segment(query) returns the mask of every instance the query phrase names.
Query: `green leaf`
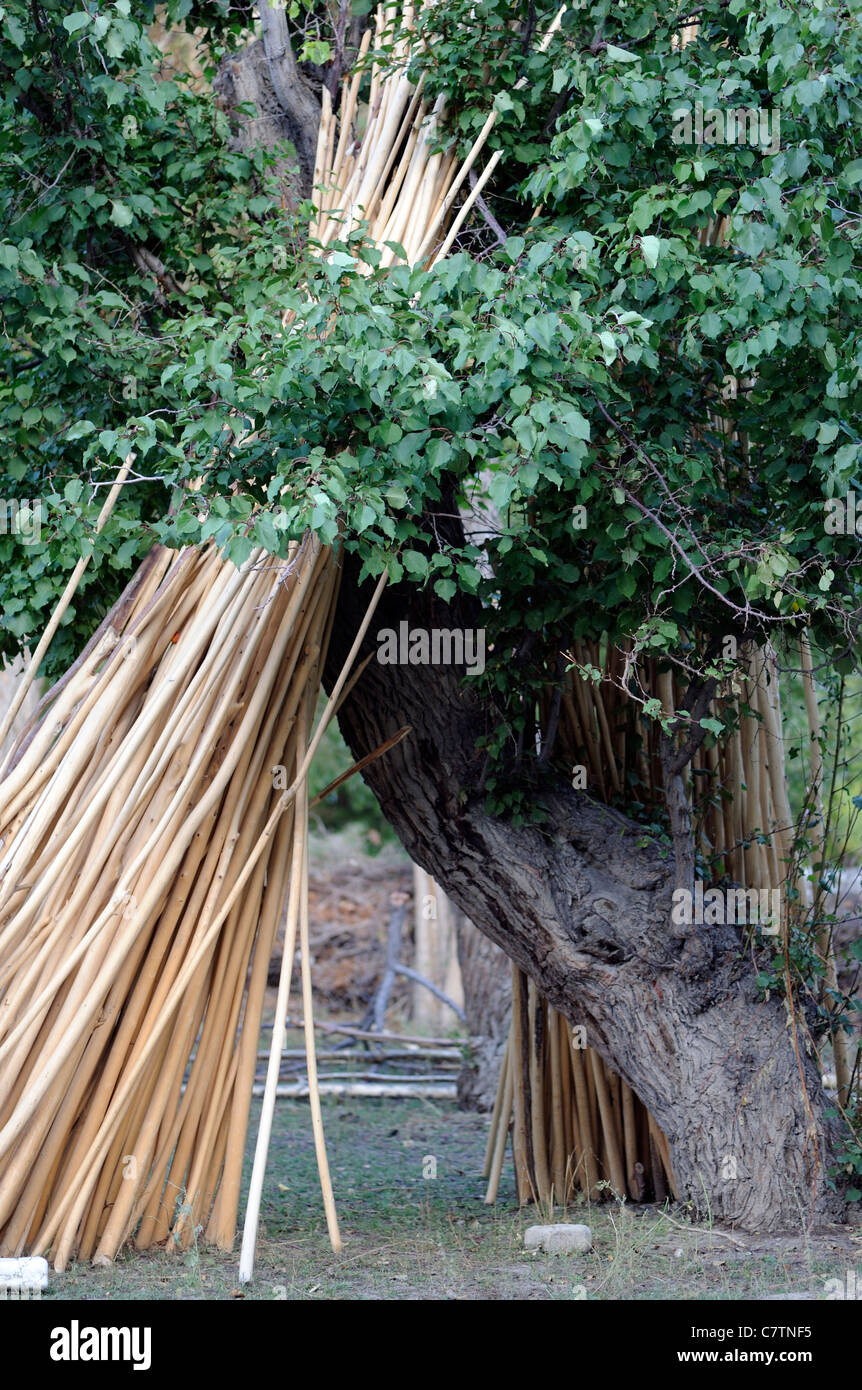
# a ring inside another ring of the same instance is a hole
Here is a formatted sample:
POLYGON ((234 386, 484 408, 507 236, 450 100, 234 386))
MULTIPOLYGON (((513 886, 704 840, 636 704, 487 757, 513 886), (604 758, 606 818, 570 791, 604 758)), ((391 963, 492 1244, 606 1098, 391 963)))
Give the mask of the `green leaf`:
POLYGON ((26 38, 26 32, 15 16, 8 13, 4 18, 5 34, 16 48, 21 49, 25 48, 26 38))
POLYGON ((400 557, 402 565, 407 572, 418 577, 424 578, 428 571, 428 562, 427 557, 415 550, 407 550, 402 552, 400 557))
POLYGON ((839 176, 839 180, 843 185, 854 186, 862 181, 862 159, 855 159, 846 165, 839 176))
POLYGON ((86 26, 91 21, 91 16, 86 12, 75 12, 63 18, 62 23, 64 28, 71 34, 76 32, 86 26))
POLYGON ((408 502, 408 495, 404 488, 396 485, 388 488, 385 495, 389 506, 396 510, 400 510, 407 506, 408 502))
POLYGON ((30 249, 25 247, 20 250, 20 268, 22 273, 41 281, 45 280, 45 270, 38 256, 30 249))
POLYGON ((604 330, 598 333, 598 340, 602 346, 604 359, 606 365, 611 365, 617 361, 618 350, 616 341, 614 337, 609 331, 604 330))
POLYGON ((535 425, 529 416, 520 416, 512 423, 512 430, 522 450, 528 454, 532 451, 538 441, 538 433, 535 425))
POLYGON ((559 325, 558 316, 550 313, 544 313, 529 318, 524 325, 524 329, 535 342, 542 348, 547 351, 551 349, 555 331, 559 325))
POLYGON ((530 269, 535 270, 539 268, 548 261, 554 252, 554 246, 553 242, 547 241, 539 241, 532 244, 527 256, 527 262, 530 269))
POLYGON ((661 240, 653 236, 645 236, 641 238, 641 250, 644 261, 648 268, 654 268, 658 261, 661 249, 661 240))
POLYGON ((75 423, 67 432, 66 438, 71 441, 85 437, 90 434, 95 432, 96 427, 90 420, 84 420, 75 423))
POLYGON ((133 214, 129 206, 120 200, 113 200, 110 221, 119 227, 125 227, 131 224, 133 218, 133 214))
POLYGON ((570 435, 578 439, 589 441, 591 434, 590 422, 574 407, 560 412, 561 421, 570 435))
POLYGON ((793 93, 803 107, 809 107, 818 103, 825 90, 825 84, 819 79, 800 81, 795 87, 791 89, 793 93))
POLYGON ((311 39, 303 43, 300 53, 300 61, 307 62, 321 67, 329 62, 331 55, 330 45, 327 40, 311 39))

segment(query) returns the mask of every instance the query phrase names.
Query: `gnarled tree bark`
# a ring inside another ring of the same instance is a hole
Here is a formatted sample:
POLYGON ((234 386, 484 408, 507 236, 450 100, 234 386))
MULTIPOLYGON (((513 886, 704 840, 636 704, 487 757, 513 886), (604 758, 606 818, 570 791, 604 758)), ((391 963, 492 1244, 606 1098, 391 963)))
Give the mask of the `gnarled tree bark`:
POLYGON ((272 6, 263 0, 258 7, 261 17, 263 37, 223 61, 213 85, 215 94, 222 107, 231 114, 237 106, 252 104, 257 112, 253 118, 241 113, 237 118, 236 143, 241 148, 270 148, 278 141, 290 141, 296 150, 297 165, 284 164, 276 170, 287 184, 295 202, 311 193, 321 104, 299 69, 289 41, 285 8, 272 6))
MULTIPOLYGON (((339 726, 357 759, 409 723, 414 732, 363 774, 411 857, 435 877, 469 918, 535 981, 543 993, 573 1024, 586 1025, 587 1040, 638 1093, 667 1135, 680 1192, 694 1211, 751 1230, 774 1231, 840 1219, 844 1204, 827 1180, 833 1136, 824 1114, 826 1099, 813 1057, 807 1053, 783 998, 762 996, 735 926, 680 926, 670 921, 675 865, 635 822, 561 783, 542 789, 552 819, 541 826, 516 828, 484 811, 476 738, 486 730, 486 714, 456 668, 381 664, 372 659, 339 714, 339 726)), ((415 627, 482 627, 482 611, 469 599, 456 610, 408 585, 386 591, 364 650, 376 650, 375 632, 407 620, 415 627)), ((368 599, 348 556, 327 667, 327 681, 339 669, 368 599)))

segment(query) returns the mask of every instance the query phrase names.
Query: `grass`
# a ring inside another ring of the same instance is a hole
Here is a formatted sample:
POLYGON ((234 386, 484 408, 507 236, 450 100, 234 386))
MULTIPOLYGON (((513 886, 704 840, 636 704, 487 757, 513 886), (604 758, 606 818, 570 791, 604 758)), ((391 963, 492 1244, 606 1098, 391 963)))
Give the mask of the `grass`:
POLYGON ((780 1237, 746 1237, 687 1222, 683 1211, 615 1203, 571 1206, 564 1218, 591 1225, 594 1249, 587 1255, 555 1256, 527 1253, 522 1245, 525 1227, 548 1219, 548 1212, 516 1209, 510 1163, 495 1207, 484 1206, 481 1170, 488 1120, 445 1103, 325 1098, 324 1119, 345 1250, 337 1259, 329 1249, 317 1180, 307 1104, 278 1102, 264 1199, 254 1283, 237 1288, 237 1257, 199 1246, 186 1251, 127 1252, 108 1270, 75 1264, 63 1275, 52 1274, 47 1298, 103 1300, 329 1300, 594 1300, 824 1298, 824 1281, 862 1267, 862 1230, 856 1225, 806 1239, 803 1234, 780 1237))

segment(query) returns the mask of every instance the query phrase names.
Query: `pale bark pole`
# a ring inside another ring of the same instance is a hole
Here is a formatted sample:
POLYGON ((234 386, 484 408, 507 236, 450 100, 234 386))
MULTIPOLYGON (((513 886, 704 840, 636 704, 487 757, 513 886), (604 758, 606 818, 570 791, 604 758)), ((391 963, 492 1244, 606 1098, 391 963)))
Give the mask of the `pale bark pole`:
MULTIPOLYGON (((17 686, 23 677, 25 664, 29 661, 29 652, 25 651, 23 655, 19 656, 8 666, 0 666, 0 722, 3 722, 6 714, 16 696, 17 686)), ((0 742, 0 765, 2 765, 7 753, 12 746, 21 726, 35 714, 39 697, 37 691, 31 687, 23 704, 14 720, 7 739, 0 742)))
MULTIPOLYGON (((809 803, 812 814, 809 829, 815 860, 820 866, 816 873, 812 907, 815 923, 820 915, 824 896, 822 884, 825 867, 826 840, 822 797, 823 763, 821 738, 822 734, 814 682, 810 645, 807 633, 800 639, 801 660, 809 730, 809 756, 810 776, 809 803)), ((826 968, 821 991, 825 1006, 831 1015, 837 1007, 838 982, 831 926, 825 924, 818 928, 817 943, 826 968)), ((840 1025, 831 1028, 839 1104, 844 1107, 848 1104, 851 1069, 848 1037, 840 1025)))

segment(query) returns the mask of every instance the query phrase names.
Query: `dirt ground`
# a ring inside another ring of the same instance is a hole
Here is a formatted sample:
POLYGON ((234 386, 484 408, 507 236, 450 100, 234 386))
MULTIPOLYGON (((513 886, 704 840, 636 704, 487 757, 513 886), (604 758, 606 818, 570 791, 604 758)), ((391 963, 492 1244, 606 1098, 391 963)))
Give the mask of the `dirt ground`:
POLYGON ((47 1298, 101 1300, 448 1300, 824 1300, 827 1279, 845 1280, 852 1269, 862 1289, 862 1223, 836 1227, 807 1238, 803 1230, 772 1237, 747 1236, 687 1220, 684 1209, 606 1204, 570 1207, 564 1218, 591 1225, 594 1247, 588 1255, 548 1256, 525 1252, 522 1235, 527 1226, 550 1219, 551 1213, 517 1209, 509 1161, 497 1205, 486 1207, 481 1174, 488 1117, 460 1112, 451 1103, 331 1098, 324 1101, 324 1119, 344 1245, 343 1255, 334 1257, 328 1243, 316 1173, 308 1107, 303 1101, 279 1101, 264 1196, 255 1281, 239 1290, 236 1257, 205 1248, 124 1255, 109 1270, 74 1265, 63 1275, 52 1274, 47 1298))

